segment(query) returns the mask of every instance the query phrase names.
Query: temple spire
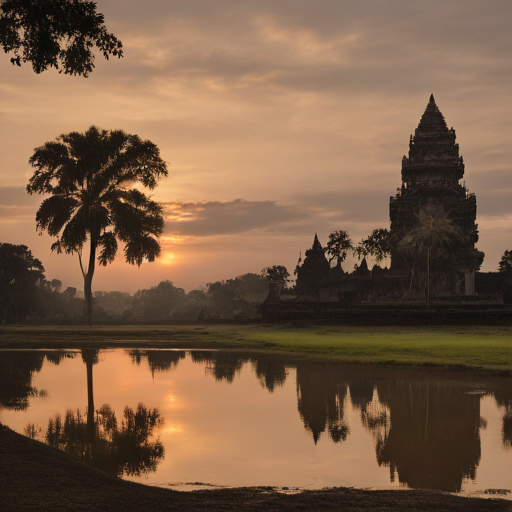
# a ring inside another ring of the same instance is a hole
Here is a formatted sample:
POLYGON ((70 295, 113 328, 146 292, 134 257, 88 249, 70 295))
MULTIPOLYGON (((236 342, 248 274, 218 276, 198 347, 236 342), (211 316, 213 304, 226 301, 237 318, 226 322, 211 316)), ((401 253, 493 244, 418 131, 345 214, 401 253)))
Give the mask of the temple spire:
POLYGON ((419 132, 434 132, 443 133, 448 130, 445 120, 436 103, 433 95, 431 93, 429 101, 414 136, 415 139, 419 132))

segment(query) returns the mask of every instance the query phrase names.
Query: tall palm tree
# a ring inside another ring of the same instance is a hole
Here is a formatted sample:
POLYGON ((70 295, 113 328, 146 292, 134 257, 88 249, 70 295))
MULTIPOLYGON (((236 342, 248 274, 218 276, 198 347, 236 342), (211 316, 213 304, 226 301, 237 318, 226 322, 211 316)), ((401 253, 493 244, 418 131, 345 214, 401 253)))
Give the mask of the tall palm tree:
POLYGON ((167 176, 166 163, 160 158, 158 146, 147 140, 142 140, 136 135, 130 135, 120 130, 107 131, 91 126, 85 133, 72 132, 36 148, 29 162, 36 169, 27 186, 27 193, 52 194, 41 203, 36 216, 37 228, 39 232, 47 231, 49 235, 58 237, 51 247, 52 251, 78 254, 83 277, 86 306, 86 323, 92 326, 92 281, 97 257, 99 264, 105 266, 114 260, 118 249, 117 238, 125 244, 124 250, 125 258, 128 263, 140 265, 145 258, 152 262, 160 252, 160 246, 156 238, 162 233, 164 225, 161 206, 133 186, 138 182, 152 190, 156 186, 158 177, 167 176), (87 270, 83 267, 82 257, 84 246, 88 240, 90 246, 87 270))
POLYGON ((405 252, 421 256, 426 256, 426 304, 430 306, 430 276, 432 259, 449 256, 454 254, 457 246, 465 241, 465 236, 459 227, 453 224, 452 220, 447 215, 442 207, 430 203, 420 209, 417 218, 417 223, 412 229, 408 231, 398 244, 399 248, 405 252))

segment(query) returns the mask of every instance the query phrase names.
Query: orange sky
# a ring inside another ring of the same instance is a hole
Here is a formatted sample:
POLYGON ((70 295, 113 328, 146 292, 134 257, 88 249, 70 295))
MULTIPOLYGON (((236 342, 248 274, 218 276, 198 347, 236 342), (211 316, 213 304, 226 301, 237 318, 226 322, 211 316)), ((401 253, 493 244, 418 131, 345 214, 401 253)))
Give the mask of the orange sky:
MULTIPOLYGON (((388 202, 400 184, 401 160, 432 92, 449 126, 454 126, 466 167, 465 182, 477 198, 480 241, 477 247, 487 253, 482 270, 495 270, 504 249, 512 249, 512 148, 511 144, 512 108, 512 5, 509 0, 357 1, 228 1, 98 0, 98 10, 105 15, 106 26, 124 42, 125 58, 106 62, 98 56, 94 72, 87 78, 63 76, 52 70, 36 76, 28 64, 18 69, 4 54, 0 61, 0 241, 27 245, 44 264, 47 277, 61 279, 65 286, 83 287, 76 257, 50 254, 50 237, 35 235, 35 214, 41 197, 30 197, 23 191, 32 171, 27 162, 34 148, 70 130, 84 131, 93 124, 105 129, 122 129, 157 143, 170 171, 153 195, 165 204, 167 220, 162 259, 138 268, 123 263, 122 257, 105 269, 99 269, 92 286, 96 290, 136 291, 167 279, 186 290, 279 263, 293 270, 299 254, 311 245, 315 231, 323 244, 334 229, 346 229, 357 242, 375 228, 389 226, 388 202)), ((347 261, 344 266, 348 271, 355 261, 347 261)))

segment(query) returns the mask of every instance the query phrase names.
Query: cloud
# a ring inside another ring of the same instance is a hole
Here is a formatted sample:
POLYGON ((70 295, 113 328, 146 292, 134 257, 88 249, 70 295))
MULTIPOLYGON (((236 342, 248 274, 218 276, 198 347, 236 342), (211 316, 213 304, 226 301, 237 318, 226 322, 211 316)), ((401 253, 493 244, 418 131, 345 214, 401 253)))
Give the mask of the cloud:
POLYGON ((12 223, 26 219, 33 219, 35 228, 35 215, 42 198, 36 195, 32 196, 26 192, 24 187, 18 186, 0 186, 0 222, 5 223, 7 222, 12 223))
POLYGON ((287 205, 279 204, 274 201, 250 201, 238 199, 233 201, 211 201, 191 203, 168 203, 164 205, 167 224, 167 230, 179 235, 194 236, 206 236, 242 233, 255 230, 262 230, 273 231, 303 220, 307 217, 307 212, 302 211, 295 205, 287 205))
POLYGON ((130 75, 149 82, 157 75, 166 77, 171 85, 183 80, 238 91, 264 87, 270 90, 286 90, 360 94, 375 92, 376 80, 382 95, 410 94, 427 85, 449 79, 456 88, 509 81, 510 75, 503 66, 503 59, 510 60, 509 52, 512 36, 509 30, 511 16, 509 6, 504 2, 494 0, 492 8, 478 1, 452 2, 448 3, 437 0, 427 5, 400 1, 380 2, 322 2, 323 8, 300 2, 244 2, 235 6, 219 2, 184 7, 182 2, 154 3, 137 14, 137 23, 127 19, 124 26, 127 51, 138 64, 153 69, 150 73, 132 68, 130 75), (151 32, 146 29, 149 23, 155 24, 151 32))
MULTIPOLYGON (((280 262, 295 264, 298 251, 309 247, 316 230, 324 243, 333 229, 346 229, 356 241, 377 227, 388 226, 388 201, 400 184, 400 162, 432 92, 449 126, 454 126, 466 166, 465 180, 477 197, 482 251, 503 251, 504 237, 485 235, 512 213, 510 126, 512 122, 512 41, 510 0, 432 0, 428 2, 361 0, 208 0, 111 0, 98 4, 109 30, 122 39, 126 57, 107 61, 97 54, 95 70, 88 79, 60 75, 53 70, 36 76, 28 66, 11 66, 7 56, 0 60, 0 166, 3 186, 0 190, 0 217, 3 237, 36 247, 43 240, 35 235, 35 213, 42 198, 25 194, 24 187, 32 171, 27 162, 34 148, 72 130, 86 130, 92 123, 107 129, 120 128, 156 142, 169 166, 169 175, 155 191, 154 198, 167 204, 166 247, 184 256, 172 266, 185 282, 197 280, 197 268, 186 269, 186 261, 209 260, 201 266, 203 273, 216 272, 216 278, 227 277, 234 265, 254 265, 254 269, 280 262), (213 253, 227 274, 211 268, 213 253)), ((158 267, 150 267, 156 283, 158 267)), ((124 282, 119 264, 119 282, 124 282)))
POLYGON ((208 237, 222 235, 249 234, 260 236, 263 234, 283 236, 310 235, 314 232, 339 229, 354 230, 358 233, 388 225, 387 212, 389 198, 373 191, 360 190, 356 192, 335 191, 319 194, 304 194, 294 197, 295 201, 284 203, 273 201, 251 201, 240 199, 232 201, 217 201, 164 203, 166 222, 166 233, 180 237, 208 237))

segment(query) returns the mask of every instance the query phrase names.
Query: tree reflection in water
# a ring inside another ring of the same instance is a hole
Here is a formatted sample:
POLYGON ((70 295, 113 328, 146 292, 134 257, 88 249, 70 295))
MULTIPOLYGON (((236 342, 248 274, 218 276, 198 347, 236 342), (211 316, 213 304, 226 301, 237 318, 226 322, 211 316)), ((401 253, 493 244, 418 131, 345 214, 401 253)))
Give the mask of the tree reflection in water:
MULTIPOLYGON (((480 431, 484 423, 480 416, 481 395, 469 392, 471 385, 460 381, 440 382, 435 378, 414 378, 406 380, 388 375, 376 378, 371 371, 359 375, 354 369, 349 370, 336 365, 302 361, 296 364, 297 401, 298 411, 305 428, 311 435, 316 445, 325 431, 334 443, 344 442, 351 433, 344 409, 349 394, 353 408, 360 410, 361 423, 374 437, 376 458, 379 465, 389 466, 392 482, 397 475, 400 483, 411 487, 436 489, 453 492, 460 491, 465 478, 475 479, 477 467, 481 458, 480 431)), ((216 379, 231 382, 247 361, 251 363, 260 382, 270 391, 286 380, 286 366, 278 359, 273 361, 267 356, 254 356, 246 357, 230 353, 206 352, 192 352, 192 360, 205 364, 216 379)), ((509 443, 512 438, 512 405, 503 398, 501 403, 506 411, 503 421, 503 443, 509 443)), ((512 394, 509 390, 505 394, 509 401, 512 394)))
MULTIPOLYGON (((296 366, 297 409, 305 429, 316 443, 328 436, 335 444, 347 440, 350 432, 345 408, 350 404, 359 413, 362 426, 373 435, 376 460, 380 465, 389 467, 391 479, 411 487, 437 489, 447 491, 461 491, 463 479, 474 479, 480 460, 480 429, 485 428, 485 422, 480 416, 481 393, 474 393, 473 382, 449 374, 445 376, 406 374, 371 368, 365 370, 354 367, 303 361, 288 366, 281 357, 273 358, 268 355, 238 354, 230 352, 191 351, 193 362, 205 365, 205 373, 218 381, 233 383, 246 363, 250 364, 261 385, 271 393, 288 379, 288 368, 296 366)), ((142 404, 135 411, 127 407, 120 422, 108 405, 95 412, 92 381, 93 366, 98 361, 98 350, 82 349, 82 357, 87 369, 88 407, 84 412, 69 410, 64 418, 57 416, 51 420, 45 433, 50 443, 80 456, 109 473, 135 475, 145 471, 153 471, 163 456, 163 445, 151 437, 162 421, 157 409, 148 409, 142 404)), ((40 371, 44 358, 56 364, 67 354, 30 352, 24 354, 3 352, 0 362, 0 408, 26 410, 30 397, 41 396, 32 384, 32 373, 40 371)), ((501 433, 503 445, 512 449, 512 386, 509 379, 494 379, 485 385, 503 413, 501 433)), ((186 351, 146 350, 130 350, 129 354, 136 365, 146 360, 151 373, 173 370, 186 355, 186 351)), ((28 425, 27 433, 37 435, 35 427, 28 425)))
POLYGON ((64 419, 58 414, 49 420, 45 435, 45 439, 48 444, 79 457, 85 462, 111 475, 120 476, 124 474, 131 476, 137 476, 146 472, 155 471, 158 463, 164 456, 164 448, 160 440, 151 440, 155 429, 161 426, 163 422, 158 409, 148 409, 144 404, 138 404, 136 411, 126 405, 120 425, 114 412, 109 405, 104 405, 95 413, 94 422, 94 428, 90 428, 89 415, 84 414, 79 410, 74 411, 68 410, 64 419))
POLYGON ((283 386, 286 380, 288 373, 286 369, 284 360, 275 357, 265 356, 255 358, 251 358, 251 364, 261 385, 272 394, 275 388, 283 386))
POLYGON ((27 410, 29 403, 29 398, 34 397, 45 397, 46 390, 39 390, 32 386, 32 378, 34 373, 40 371, 43 365, 45 358, 57 366, 64 358, 73 358, 77 353, 65 351, 2 351, 0 359, 0 409, 3 408, 10 410, 27 410))
POLYGON ((216 381, 222 381, 224 380, 229 383, 233 382, 235 376, 240 374, 241 369, 245 363, 249 361, 248 357, 226 352, 196 351, 191 351, 191 357, 193 362, 201 364, 206 364, 206 373, 213 375, 216 381))
POLYGON ((99 349, 86 348, 81 350, 82 358, 83 361, 86 365, 87 381, 87 394, 88 398, 87 415, 87 423, 89 431, 89 436, 92 440, 95 436, 94 405, 93 374, 93 365, 98 364, 99 349))
POLYGON ((186 353, 185 351, 153 350, 142 350, 137 349, 133 350, 129 350, 128 353, 135 364, 140 365, 143 360, 146 360, 151 371, 152 375, 154 375, 155 371, 162 372, 171 370, 177 366, 179 361, 185 358, 186 353))
POLYGON ((512 385, 510 382, 507 388, 503 387, 494 391, 494 396, 497 406, 504 411, 504 415, 502 419, 502 427, 501 432, 503 445, 508 448, 512 448, 512 385))

